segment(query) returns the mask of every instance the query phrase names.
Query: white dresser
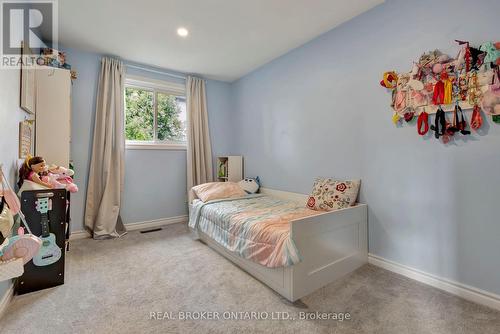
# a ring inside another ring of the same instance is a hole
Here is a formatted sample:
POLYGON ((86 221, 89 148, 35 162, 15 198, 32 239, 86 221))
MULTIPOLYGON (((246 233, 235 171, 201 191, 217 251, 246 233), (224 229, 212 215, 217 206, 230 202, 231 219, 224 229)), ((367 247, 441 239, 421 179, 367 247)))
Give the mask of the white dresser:
POLYGON ((35 119, 35 155, 44 157, 47 163, 52 164, 69 167, 70 155, 71 127, 71 75, 69 70, 42 66, 37 66, 35 73, 35 110, 36 114, 35 119))

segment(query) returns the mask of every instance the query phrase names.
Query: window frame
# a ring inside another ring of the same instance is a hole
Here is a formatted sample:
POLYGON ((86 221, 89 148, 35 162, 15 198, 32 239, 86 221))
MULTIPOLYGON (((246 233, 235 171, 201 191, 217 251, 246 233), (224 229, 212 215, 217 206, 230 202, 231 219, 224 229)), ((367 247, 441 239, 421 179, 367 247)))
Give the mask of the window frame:
MULTIPOLYGON (((157 97, 158 93, 169 95, 180 96, 186 97, 186 90, 184 85, 177 83, 140 77, 137 76, 127 75, 125 81, 123 96, 124 102, 124 116, 126 111, 125 88, 134 88, 149 91, 153 93, 153 135, 154 139, 151 141, 140 141, 128 140, 125 138, 126 149, 133 149, 144 150, 151 149, 156 150, 160 149, 171 150, 187 150, 187 138, 185 142, 162 140, 156 140, 158 129, 157 123, 158 115, 158 108, 157 97)), ((126 121, 126 117, 124 117, 124 124, 126 121)))

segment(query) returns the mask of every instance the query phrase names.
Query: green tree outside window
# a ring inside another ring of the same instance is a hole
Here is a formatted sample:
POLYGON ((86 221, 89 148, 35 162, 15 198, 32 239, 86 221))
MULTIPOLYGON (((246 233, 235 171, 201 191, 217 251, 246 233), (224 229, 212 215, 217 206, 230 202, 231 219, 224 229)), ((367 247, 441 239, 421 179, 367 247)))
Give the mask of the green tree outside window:
POLYGON ((127 140, 136 141, 163 141, 186 142, 186 105, 184 97, 140 88, 130 87, 126 87, 125 92, 125 132, 127 140), (155 113, 156 115, 156 130, 155 127, 155 113))

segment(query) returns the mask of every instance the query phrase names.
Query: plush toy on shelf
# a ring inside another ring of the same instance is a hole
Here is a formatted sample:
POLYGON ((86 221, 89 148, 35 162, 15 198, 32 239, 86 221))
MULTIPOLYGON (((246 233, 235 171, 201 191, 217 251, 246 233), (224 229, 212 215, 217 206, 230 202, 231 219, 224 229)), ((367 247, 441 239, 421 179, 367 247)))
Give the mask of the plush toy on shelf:
POLYGON ((48 171, 47 175, 42 176, 42 180, 52 185, 52 188, 61 189, 65 189, 70 192, 74 193, 78 191, 78 187, 73 181, 72 176, 74 175, 74 171, 61 166, 52 165, 48 167, 48 171))
POLYGON ((33 183, 43 188, 64 189, 70 192, 74 193, 78 191, 77 185, 73 182, 72 175, 74 175, 73 170, 54 165, 48 166, 47 165, 43 157, 34 157, 28 156, 19 171, 19 180, 18 185, 21 190, 34 190, 38 188, 33 185, 33 183), (30 186, 28 187, 23 187, 24 181, 31 181, 30 186))
POLYGON ((51 184, 43 180, 42 176, 46 174, 48 170, 46 163, 43 157, 37 156, 34 157, 28 156, 25 161, 22 165, 19 171, 19 178, 18 185, 20 189, 21 189, 25 180, 30 181, 47 188, 53 188, 51 184))

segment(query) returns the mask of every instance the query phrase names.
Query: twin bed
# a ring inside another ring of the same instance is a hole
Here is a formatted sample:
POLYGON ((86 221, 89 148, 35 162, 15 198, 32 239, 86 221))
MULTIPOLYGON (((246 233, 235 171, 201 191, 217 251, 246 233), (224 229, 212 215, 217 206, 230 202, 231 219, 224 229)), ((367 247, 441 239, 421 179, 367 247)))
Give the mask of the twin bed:
POLYGON ((204 202, 195 199, 190 205, 190 216, 189 225, 199 239, 290 301, 293 302, 309 294, 323 286, 367 263, 367 205, 360 204, 344 209, 327 212, 314 211, 305 208, 307 195, 262 188, 260 194, 242 197, 204 202))

